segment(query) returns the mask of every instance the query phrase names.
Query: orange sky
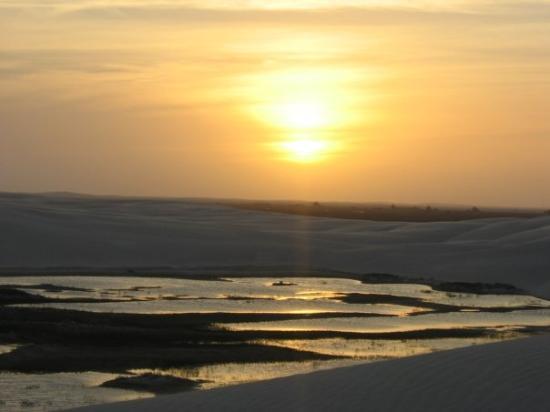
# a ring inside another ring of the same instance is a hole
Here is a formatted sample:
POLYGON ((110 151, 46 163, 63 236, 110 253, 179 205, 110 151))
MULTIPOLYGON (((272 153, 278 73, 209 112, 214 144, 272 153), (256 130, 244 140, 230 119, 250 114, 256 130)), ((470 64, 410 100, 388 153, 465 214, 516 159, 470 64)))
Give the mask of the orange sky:
POLYGON ((120 194, 411 202, 433 202, 550 207, 550 24, 550 2, 433 1, 199 1, 0 0, 0 191, 69 191, 120 194))

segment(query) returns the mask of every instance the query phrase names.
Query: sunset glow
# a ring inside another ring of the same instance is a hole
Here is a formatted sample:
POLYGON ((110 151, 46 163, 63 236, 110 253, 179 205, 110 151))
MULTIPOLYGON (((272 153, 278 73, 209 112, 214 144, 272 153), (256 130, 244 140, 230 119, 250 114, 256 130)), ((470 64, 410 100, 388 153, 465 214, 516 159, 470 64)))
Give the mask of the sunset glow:
POLYGON ((282 159, 300 163, 315 163, 326 159, 334 148, 335 144, 328 131, 339 126, 334 113, 324 101, 320 100, 280 102, 274 105, 272 121, 274 126, 282 132, 285 140, 274 146, 283 153, 282 159))
POLYGON ((293 161, 305 163, 313 162, 322 160, 324 156, 326 156, 330 145, 326 142, 321 140, 307 139, 300 140, 294 140, 283 142, 279 145, 287 154, 287 159, 293 161))
POLYGON ((252 87, 250 91, 251 96, 257 97, 258 103, 253 104, 251 112, 255 118, 272 130, 275 136, 271 146, 274 150, 274 159, 304 164, 313 167, 318 163, 332 158, 337 150, 350 145, 351 135, 347 129, 350 125, 367 121, 367 116, 358 121, 358 112, 361 107, 370 107, 353 92, 351 83, 359 77, 358 73, 344 68, 305 67, 268 73, 251 79, 252 87))
POLYGON ((408 409, 412 411, 538 410, 550 404, 550 390, 539 396, 550 366, 550 336, 542 337, 550 321, 550 0, 0 0, 0 314, 0 388, 0 411, 25 412, 71 411, 291 410, 316 412, 408 409), (495 345, 436 354, 432 352, 491 342, 495 345), (431 355, 403 361, 394 358, 426 353, 431 355))
POLYGON ((5 191, 78 191, 96 193, 362 201, 381 200, 410 203, 433 201, 462 204, 550 207, 549 124, 550 88, 547 77, 550 67, 550 1, 532 2, 425 1, 309 0, 271 2, 262 0, 244 1, 57 0, 53 2, 0 0, 1 49, 0 54, 0 184, 5 191))
POLYGON ((285 127, 292 129, 310 129, 319 128, 330 124, 331 119, 329 109, 325 103, 321 101, 291 101, 280 103, 275 105, 274 112, 275 121, 285 127))

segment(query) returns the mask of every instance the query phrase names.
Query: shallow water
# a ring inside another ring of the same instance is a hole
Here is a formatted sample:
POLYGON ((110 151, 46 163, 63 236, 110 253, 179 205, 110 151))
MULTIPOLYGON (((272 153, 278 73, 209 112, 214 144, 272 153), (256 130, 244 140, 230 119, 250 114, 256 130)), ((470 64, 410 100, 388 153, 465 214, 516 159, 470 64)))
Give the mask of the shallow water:
POLYGON ((29 411, 35 412, 42 411, 52 411, 93 404, 121 401, 148 397, 153 395, 139 392, 97 387, 102 383, 118 375, 91 372, 79 373, 33 374, 11 373, 0 373, 0 411, 10 412, 29 411))
POLYGON ((0 354, 8 353, 16 349, 18 345, 0 345, 0 354))
POLYGON ((537 306, 550 308, 550 302, 527 295, 480 295, 468 293, 451 293, 437 291, 426 285, 412 284, 367 284, 356 280, 335 278, 227 278, 219 281, 134 277, 48 276, 32 276, 28 277, 1 277, 1 284, 20 285, 22 290, 53 298, 85 298, 123 300, 123 302, 95 303, 50 303, 44 305, 50 307, 105 312, 144 313, 249 312, 309 313, 322 312, 351 312, 404 315, 420 310, 414 307, 399 305, 381 305, 349 304, 333 299, 349 293, 387 295, 421 299, 427 302, 466 307, 474 306, 480 308, 537 306), (81 291, 67 290, 52 292, 44 289, 30 289, 24 287, 42 284, 86 289, 81 291), (285 282, 285 286, 275 286, 280 281, 285 282))
POLYGON ((363 318, 359 317, 318 319, 304 319, 280 321, 224 324, 219 326, 234 330, 265 330, 288 331, 324 331, 328 330, 333 331, 363 333, 381 333, 412 331, 432 329, 486 328, 519 327, 531 326, 538 327, 550 326, 550 309, 541 309, 539 310, 521 310, 503 313, 468 312, 430 313, 412 317, 375 317, 363 318))
MULTIPOLYGON (((472 293, 451 293, 434 290, 429 286, 418 284, 367 284, 351 279, 327 278, 232 278, 214 281, 149 277, 37 276, 19 277, 0 277, 0 285, 14 285, 30 293, 58 299, 110 299, 118 302, 90 303, 64 302, 24 305, 100 312, 155 314, 172 313, 328 313, 327 318, 221 324, 216 327, 243 330, 306 330, 377 333, 445 329, 482 328, 495 333, 491 337, 423 339, 278 339, 254 342, 349 358, 325 361, 259 363, 228 363, 185 368, 127 371, 137 373, 152 372, 205 381, 200 386, 204 389, 384 359, 415 355, 516 337, 524 326, 550 327, 550 302, 527 295, 480 295, 472 293), (401 302, 361 304, 342 301, 349 294, 378 295, 407 298, 401 302), (335 313, 373 314, 373 317, 330 317, 335 313), (451 305, 443 313, 426 307, 426 303, 451 305), (499 312, 486 312, 492 308, 499 312)), ((151 396, 151 394, 97 387, 101 383, 119 375, 87 372, 83 373, 32 374, 0 373, 0 411, 47 411, 70 407, 151 396)), ((0 355, 15 349, 17 345, 1 345, 0 355)))
POLYGON ((109 303, 56 303, 34 304, 33 307, 43 307, 79 310, 93 312, 126 313, 155 314, 216 313, 220 312, 229 313, 312 313, 359 313, 402 316, 422 311, 421 308, 380 304, 375 305, 361 304, 349 304, 333 301, 318 300, 306 301, 275 301, 253 300, 211 300, 201 299, 197 300, 159 301, 155 300, 139 302, 109 303))
POLYGON ((490 343, 499 341, 506 338, 512 338, 517 337, 517 333, 512 332, 496 337, 470 338, 460 338, 416 339, 387 340, 359 339, 344 339, 340 338, 328 339, 304 340, 297 339, 291 340, 274 340, 264 343, 308 351, 312 351, 329 355, 342 356, 370 361, 403 357, 424 354, 436 351, 453 349, 466 346, 490 343))
POLYGON ((368 362, 368 360, 348 359, 343 359, 339 360, 313 361, 287 362, 277 362, 269 363, 263 362, 242 364, 238 363, 228 363, 188 368, 150 369, 137 369, 131 371, 138 374, 147 373, 164 374, 189 379, 206 381, 201 384, 201 389, 210 389, 249 382, 252 380, 264 380, 293 375, 301 373, 305 373, 345 366, 350 366, 368 362))

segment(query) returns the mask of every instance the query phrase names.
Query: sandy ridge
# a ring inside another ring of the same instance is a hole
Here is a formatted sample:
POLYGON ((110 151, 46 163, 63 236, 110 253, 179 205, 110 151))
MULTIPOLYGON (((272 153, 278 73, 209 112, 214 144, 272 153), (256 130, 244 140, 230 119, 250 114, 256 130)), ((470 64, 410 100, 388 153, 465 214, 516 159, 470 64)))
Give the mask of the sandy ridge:
POLYGON ((83 268, 98 272, 106 268, 122 268, 165 267, 173 270, 192 271, 202 267, 217 268, 238 268, 241 273, 286 266, 291 271, 314 270, 353 273, 383 272, 418 277, 457 281, 476 281, 509 283, 540 296, 550 297, 550 217, 527 219, 499 218, 457 222, 417 223, 397 222, 380 222, 308 217, 248 211, 197 201, 180 200, 42 196, 36 195, 19 196, 0 194, 0 272, 46 268, 83 268))

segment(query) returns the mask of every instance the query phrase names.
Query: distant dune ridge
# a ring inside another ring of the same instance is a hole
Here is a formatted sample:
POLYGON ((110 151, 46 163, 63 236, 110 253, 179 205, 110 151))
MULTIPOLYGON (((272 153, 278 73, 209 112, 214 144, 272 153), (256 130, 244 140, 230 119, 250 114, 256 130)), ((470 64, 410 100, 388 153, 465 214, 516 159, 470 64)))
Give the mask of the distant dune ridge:
POLYGON ((430 223, 382 222, 301 216, 244 210, 203 201, 168 199, 142 199, 67 195, 25 195, 0 193, 0 272, 11 272, 46 269, 53 270, 95 270, 161 268, 177 271, 199 272, 229 270, 252 274, 257 271, 316 271, 360 273, 380 272, 442 280, 508 283, 540 296, 550 297, 550 216, 527 219, 517 218, 502 218, 430 223))

